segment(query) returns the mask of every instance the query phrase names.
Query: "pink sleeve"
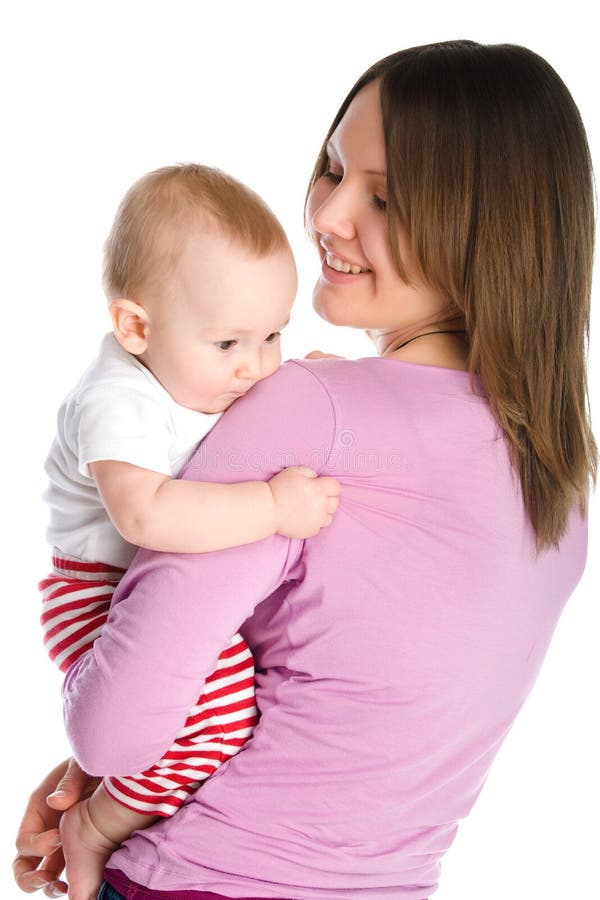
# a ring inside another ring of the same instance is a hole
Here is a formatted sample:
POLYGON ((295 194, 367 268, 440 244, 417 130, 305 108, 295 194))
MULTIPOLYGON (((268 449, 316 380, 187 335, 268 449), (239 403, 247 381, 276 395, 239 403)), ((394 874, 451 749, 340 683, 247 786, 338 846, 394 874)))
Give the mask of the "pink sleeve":
MULTIPOLYGON (((255 607, 288 579, 301 556, 304 542, 276 536, 240 547, 204 554, 170 554, 140 550, 116 591, 107 623, 92 649, 72 666, 63 685, 64 720, 75 756, 84 769, 93 775, 123 775, 147 768, 167 750, 209 674, 214 670, 219 654, 255 607)), ((227 483, 268 478, 286 466, 304 464, 323 471, 335 435, 335 416, 331 397, 308 365, 290 362, 259 384, 229 410, 202 443, 182 473, 184 479, 227 483)))

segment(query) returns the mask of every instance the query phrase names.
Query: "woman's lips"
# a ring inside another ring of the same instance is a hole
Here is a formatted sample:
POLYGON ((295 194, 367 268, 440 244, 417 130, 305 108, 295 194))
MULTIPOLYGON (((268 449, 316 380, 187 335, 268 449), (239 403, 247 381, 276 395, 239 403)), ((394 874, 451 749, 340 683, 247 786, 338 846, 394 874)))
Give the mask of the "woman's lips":
POLYGON ((321 274, 325 280, 333 284, 350 284, 358 281, 370 276, 372 272, 368 271, 355 274, 342 272, 335 269, 329 266, 325 256, 322 263, 321 274))

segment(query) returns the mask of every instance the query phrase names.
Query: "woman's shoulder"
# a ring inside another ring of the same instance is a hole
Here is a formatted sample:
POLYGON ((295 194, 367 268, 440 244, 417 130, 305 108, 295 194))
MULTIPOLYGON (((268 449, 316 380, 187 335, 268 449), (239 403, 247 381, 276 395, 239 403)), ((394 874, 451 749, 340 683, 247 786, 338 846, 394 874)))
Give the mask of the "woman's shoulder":
POLYGON ((297 418, 305 418, 308 423, 314 422, 319 415, 325 415, 328 408, 334 416, 339 404, 343 404, 345 399, 356 395, 357 387, 362 386, 362 391, 370 391, 370 380, 366 371, 370 360, 353 360, 341 358, 321 359, 289 359, 272 375, 256 384, 241 401, 244 402, 252 400, 263 405, 267 402, 283 409, 291 409, 297 418))
POLYGON ((197 453, 186 469, 187 476, 201 465, 204 478, 207 464, 212 466, 211 472, 219 472, 219 477, 208 480, 240 480, 272 477, 275 472, 287 466, 307 465, 319 471, 323 468, 335 439, 338 427, 337 402, 325 379, 320 376, 313 365, 306 365, 300 360, 289 360, 270 376, 256 383, 247 393, 232 404, 203 441, 197 453))
POLYGON ((341 357, 331 357, 318 359, 291 359, 285 362, 279 371, 286 370, 287 376, 307 384, 314 382, 313 391, 323 391, 327 393, 351 392, 357 383, 363 383, 368 376, 368 372, 373 369, 373 362, 380 362, 377 357, 369 357, 358 359, 349 359, 341 357))
POLYGON ((284 362, 275 373, 255 384, 242 400, 234 405, 252 400, 256 401, 286 404, 293 398, 295 411, 299 414, 304 412, 312 418, 314 413, 311 403, 323 403, 340 393, 351 392, 353 386, 360 377, 360 360, 336 359, 290 359, 284 362))
POLYGON ((423 402, 429 395, 450 394, 475 400, 486 401, 480 377, 463 369, 422 364, 401 360, 373 356, 354 359, 347 359, 338 357, 319 359, 293 359, 286 362, 279 371, 286 370, 288 378, 295 379, 307 387, 312 382, 312 391, 327 393, 333 401, 362 401, 359 405, 381 403, 383 410, 388 402, 396 405, 417 392, 423 402))

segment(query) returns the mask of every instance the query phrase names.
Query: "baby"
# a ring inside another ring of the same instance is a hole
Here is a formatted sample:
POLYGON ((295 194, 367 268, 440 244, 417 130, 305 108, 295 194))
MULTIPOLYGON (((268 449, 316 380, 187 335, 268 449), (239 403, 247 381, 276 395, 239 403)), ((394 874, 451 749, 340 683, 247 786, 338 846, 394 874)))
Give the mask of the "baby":
MULTIPOLYGON (((276 533, 292 538, 308 538, 330 523, 338 505, 339 483, 304 467, 287 468, 267 482, 213 484, 174 479, 195 448, 227 408, 258 381, 274 373, 281 363, 280 334, 288 322, 298 283, 292 253, 281 225, 259 196, 222 172, 195 164, 163 168, 141 178, 123 199, 105 248, 104 286, 109 302, 114 332, 105 336, 98 356, 60 407, 57 433, 45 466, 50 482, 46 495, 51 510, 48 540, 53 544, 53 572, 42 582, 44 639, 50 656, 64 672, 91 647, 107 618, 112 593, 138 547, 161 551, 193 553, 217 550, 260 540, 276 533)), ((220 655, 217 666, 173 744, 155 766, 130 776, 105 778, 93 795, 64 816, 61 825, 71 900, 91 900, 96 896, 107 857, 130 833, 174 812, 227 757, 236 754, 257 723, 252 655, 239 633, 220 655)))

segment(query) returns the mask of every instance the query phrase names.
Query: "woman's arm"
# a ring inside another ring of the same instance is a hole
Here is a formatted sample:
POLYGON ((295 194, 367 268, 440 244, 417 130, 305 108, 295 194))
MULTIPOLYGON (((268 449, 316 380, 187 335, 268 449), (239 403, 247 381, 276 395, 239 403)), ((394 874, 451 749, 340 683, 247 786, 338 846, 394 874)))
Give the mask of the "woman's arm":
POLYGON ((215 553, 177 555, 140 551, 116 591, 108 620, 92 649, 70 668, 63 685, 65 725, 75 757, 84 769, 94 775, 125 775, 147 769, 165 754, 202 689, 206 677, 214 671, 219 653, 257 605, 282 583, 298 558, 302 543, 275 536, 264 541, 215 553))
MULTIPOLYGON (((256 606, 289 578, 299 577, 302 542, 277 535, 253 544, 201 555, 139 552, 115 594, 109 618, 93 649, 72 666, 63 685, 65 722, 76 757, 85 770, 95 774, 125 774, 146 768, 166 751, 225 645, 256 606)), ((230 482, 268 479, 285 465, 308 465, 318 471, 325 469, 337 429, 331 398, 308 364, 290 363, 256 387, 223 416, 181 475, 187 480, 230 482)))

